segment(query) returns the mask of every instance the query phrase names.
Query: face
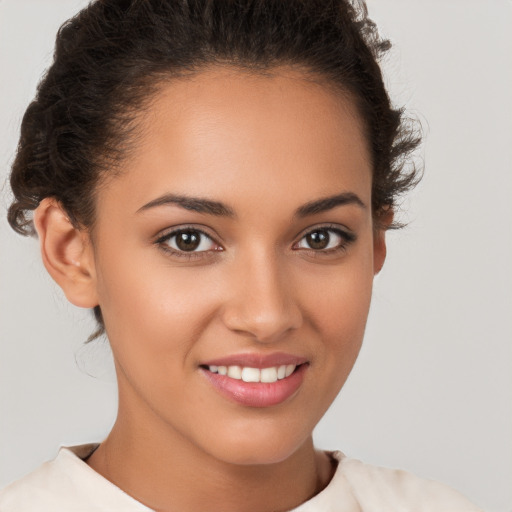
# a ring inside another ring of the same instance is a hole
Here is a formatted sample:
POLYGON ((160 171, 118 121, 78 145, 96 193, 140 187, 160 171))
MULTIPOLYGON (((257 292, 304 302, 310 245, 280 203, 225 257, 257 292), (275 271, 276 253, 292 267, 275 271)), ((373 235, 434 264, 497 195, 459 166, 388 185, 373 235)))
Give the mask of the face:
POLYGON ((361 122, 350 98, 284 68, 269 76, 256 76, 226 69, 210 69, 188 80, 164 85, 139 121, 140 135, 122 173, 97 192, 97 220, 93 240, 96 292, 116 361, 120 394, 120 410, 132 423, 175 438, 219 460, 240 464, 271 463, 286 459, 309 440, 313 429, 342 387, 356 359, 362 340, 369 307, 374 273, 384 258, 383 235, 373 231, 371 205, 371 167, 361 122))

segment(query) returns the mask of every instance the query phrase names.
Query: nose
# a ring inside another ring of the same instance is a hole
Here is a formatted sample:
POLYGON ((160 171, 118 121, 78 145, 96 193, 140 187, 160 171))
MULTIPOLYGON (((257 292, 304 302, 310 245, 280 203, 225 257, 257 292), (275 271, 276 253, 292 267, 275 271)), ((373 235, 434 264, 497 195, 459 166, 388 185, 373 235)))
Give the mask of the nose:
POLYGON ((297 329, 302 325, 303 319, 301 310, 294 292, 293 282, 287 278, 286 272, 280 266, 276 258, 261 253, 259 257, 255 255, 233 265, 230 270, 229 285, 230 289, 226 295, 222 316, 224 323, 228 329, 253 338, 260 343, 272 343, 281 339, 285 334, 297 329))

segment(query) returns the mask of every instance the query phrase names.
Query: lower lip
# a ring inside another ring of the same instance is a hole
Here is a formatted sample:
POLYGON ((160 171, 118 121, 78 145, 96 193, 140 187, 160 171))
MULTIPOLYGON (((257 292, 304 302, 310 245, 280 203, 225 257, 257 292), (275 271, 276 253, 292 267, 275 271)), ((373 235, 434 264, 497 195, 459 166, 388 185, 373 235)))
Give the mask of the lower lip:
POLYGON ((200 368, 210 382, 222 395, 230 400, 242 405, 252 407, 268 407, 277 405, 282 403, 294 395, 298 390, 302 383, 306 369, 307 364, 301 364, 290 376, 272 383, 253 383, 231 378, 220 374, 211 372, 204 368, 200 368))

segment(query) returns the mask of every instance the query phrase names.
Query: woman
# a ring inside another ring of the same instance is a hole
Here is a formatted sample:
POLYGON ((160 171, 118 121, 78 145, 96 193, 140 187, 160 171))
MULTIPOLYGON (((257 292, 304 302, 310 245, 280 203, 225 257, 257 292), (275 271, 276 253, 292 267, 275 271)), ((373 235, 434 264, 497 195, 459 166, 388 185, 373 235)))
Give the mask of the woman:
POLYGON ((9 210, 9 223, 20 233, 38 232, 44 265, 73 305, 94 309, 99 335, 105 331, 113 350, 119 389, 118 421, 104 443, 63 449, 55 460, 1 493, 1 510, 113 510, 449 510, 477 510, 464 497, 441 485, 401 472, 366 466, 339 453, 315 451, 311 433, 345 382, 361 347, 374 276, 382 267, 386 253, 385 233, 393 226, 397 198, 417 181, 417 175, 402 163, 419 142, 390 103, 375 59, 388 48, 362 10, 357 11, 345 2, 173 2, 95 1, 60 30, 54 62, 25 116, 11 179, 15 200, 9 210))

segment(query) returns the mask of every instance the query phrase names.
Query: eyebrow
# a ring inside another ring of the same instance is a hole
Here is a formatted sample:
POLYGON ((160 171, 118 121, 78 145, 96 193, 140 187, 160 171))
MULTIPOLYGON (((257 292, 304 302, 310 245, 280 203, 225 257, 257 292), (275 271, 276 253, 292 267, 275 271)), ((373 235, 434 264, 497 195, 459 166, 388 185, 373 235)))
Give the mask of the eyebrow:
POLYGON ((366 206, 360 198, 355 194, 351 192, 346 192, 312 201, 298 208, 295 213, 295 217, 301 218, 331 210, 339 206, 350 205, 356 205, 366 210, 366 206))
POLYGON ((171 194, 166 194, 149 202, 137 210, 137 213, 159 206, 170 205, 177 205, 187 210, 218 216, 235 217, 234 211, 229 207, 220 202, 202 198, 171 194))
MULTIPOLYGON (((203 198, 171 194, 166 194, 147 203, 137 210, 137 213, 156 207, 168 205, 177 205, 187 210, 217 216, 221 216, 234 218, 236 215, 233 209, 223 203, 203 198)), ((364 209, 366 206, 360 198, 355 194, 351 192, 346 192, 312 201, 307 203, 300 207, 295 211, 294 216, 301 218, 328 211, 339 206, 351 205, 355 205, 364 209)))

